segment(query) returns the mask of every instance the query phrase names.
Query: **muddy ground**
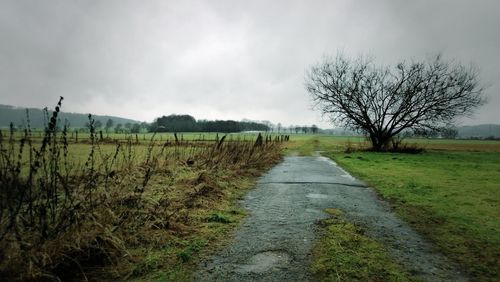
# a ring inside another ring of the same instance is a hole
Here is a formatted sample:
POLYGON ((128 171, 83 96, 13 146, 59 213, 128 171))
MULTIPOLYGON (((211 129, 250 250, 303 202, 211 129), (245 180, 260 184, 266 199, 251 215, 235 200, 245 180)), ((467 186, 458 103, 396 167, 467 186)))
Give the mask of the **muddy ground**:
POLYGON ((367 235, 386 245, 392 257, 401 264, 415 277, 428 281, 441 281, 446 280, 455 281, 466 280, 464 276, 442 256, 432 251, 431 245, 427 242, 394 214, 386 203, 377 198, 373 190, 351 176, 328 158, 319 157, 288 157, 280 164, 271 170, 259 180, 256 188, 247 194, 241 204, 248 210, 250 215, 237 232, 233 243, 201 265, 195 276, 196 281, 307 281, 314 280, 309 271, 311 259, 310 253, 315 239, 315 222, 328 216, 323 210, 327 208, 337 208, 343 210, 347 219, 363 227, 367 235))

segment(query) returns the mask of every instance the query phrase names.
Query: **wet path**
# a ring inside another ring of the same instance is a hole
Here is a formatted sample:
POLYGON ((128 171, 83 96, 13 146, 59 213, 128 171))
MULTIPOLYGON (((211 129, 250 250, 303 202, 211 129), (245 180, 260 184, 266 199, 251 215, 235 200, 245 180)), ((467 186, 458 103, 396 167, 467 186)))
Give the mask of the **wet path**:
POLYGON ((352 177, 329 159, 322 157, 287 157, 282 163, 275 167, 260 179, 255 189, 248 193, 241 204, 249 210, 250 215, 238 231, 232 244, 201 266, 194 278, 198 281, 304 281, 313 280, 309 273, 310 253, 315 238, 314 223, 318 220, 328 216, 322 211, 326 208, 337 208, 343 210, 347 219, 364 227, 368 236, 375 238, 387 246, 392 256, 405 266, 412 274, 427 281, 464 280, 460 273, 453 269, 443 257, 431 251, 431 246, 392 213, 387 205, 378 199, 372 189, 352 177))

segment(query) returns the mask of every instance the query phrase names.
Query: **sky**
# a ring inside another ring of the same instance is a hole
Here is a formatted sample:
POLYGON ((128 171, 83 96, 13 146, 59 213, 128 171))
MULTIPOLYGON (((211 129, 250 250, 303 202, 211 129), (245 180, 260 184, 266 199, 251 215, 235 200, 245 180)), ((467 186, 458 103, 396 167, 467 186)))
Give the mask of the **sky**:
POLYGON ((285 125, 317 125, 324 128, 332 127, 313 107, 304 85, 305 72, 324 57, 342 52, 348 56, 371 55, 380 64, 393 65, 402 60, 419 60, 440 53, 449 58, 478 67, 488 101, 472 118, 461 119, 460 124, 500 123, 500 1, 439 0, 417 1, 386 0, 268 1, 190 1, 66 0, 54 1, 0 0, 0 104, 34 107, 53 107, 60 96, 64 96, 63 111, 112 115, 150 122, 161 115, 176 114, 189 114, 199 119, 267 120, 285 125))

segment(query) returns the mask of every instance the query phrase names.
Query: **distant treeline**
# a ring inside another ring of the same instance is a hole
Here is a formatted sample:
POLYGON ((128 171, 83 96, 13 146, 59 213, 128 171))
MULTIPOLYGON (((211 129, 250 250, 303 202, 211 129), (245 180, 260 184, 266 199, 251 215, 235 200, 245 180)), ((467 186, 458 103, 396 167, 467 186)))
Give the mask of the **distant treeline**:
MULTIPOLYGON (((111 116, 106 116, 92 115, 95 129, 107 132, 123 133, 156 132, 229 132, 256 131, 269 131, 274 130, 270 125, 249 121, 217 120, 213 121, 203 120, 197 120, 193 117, 189 115, 176 115, 162 116, 151 123, 141 122, 133 120, 111 116)), ((0 128, 8 128, 13 125, 14 130, 25 128, 29 120, 30 127, 33 129, 43 129, 48 122, 48 118, 52 111, 42 109, 17 107, 0 104, 0 128)), ((65 124, 71 128, 83 132, 89 131, 89 119, 87 114, 60 112, 58 116, 58 125, 61 126, 65 124)))
MULTIPOLYGON (((53 109, 48 109, 46 113, 44 109, 15 107, 14 106, 4 105, 0 104, 0 127, 8 128, 11 122, 17 128, 22 128, 27 125, 28 116, 29 118, 31 128, 44 128, 48 122, 48 118, 52 113, 53 109)), ((64 125, 66 123, 72 128, 83 128, 88 127, 88 114, 63 112, 61 111, 57 117, 60 121, 60 125, 64 125)), ((99 124, 103 126, 107 124, 115 125, 120 124, 125 125, 129 124, 131 128, 134 124, 139 124, 140 122, 135 120, 105 115, 92 115, 92 118, 99 124)))
POLYGON ((259 131, 269 131, 270 127, 264 124, 253 122, 242 121, 224 120, 217 120, 213 121, 203 120, 197 120, 193 117, 189 115, 171 115, 167 116, 163 116, 156 119, 149 127, 149 131, 154 132, 226 132, 259 131))

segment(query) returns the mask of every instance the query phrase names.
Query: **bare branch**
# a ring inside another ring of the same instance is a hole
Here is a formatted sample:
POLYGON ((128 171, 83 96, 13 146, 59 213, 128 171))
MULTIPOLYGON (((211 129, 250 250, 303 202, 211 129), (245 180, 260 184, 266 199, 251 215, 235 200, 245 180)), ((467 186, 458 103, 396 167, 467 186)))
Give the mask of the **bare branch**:
POLYGON ((306 73, 305 86, 311 97, 316 108, 329 117, 334 124, 362 130, 369 136, 375 149, 384 149, 389 143, 391 138, 405 130, 414 129, 436 129, 453 123, 457 117, 470 115, 480 106, 485 103, 484 90, 479 83, 479 77, 477 69, 449 61, 445 61, 440 54, 428 62, 401 62, 393 69, 374 65, 373 61, 360 58, 353 61, 339 54, 336 58, 324 58, 322 62, 314 66, 306 73))

